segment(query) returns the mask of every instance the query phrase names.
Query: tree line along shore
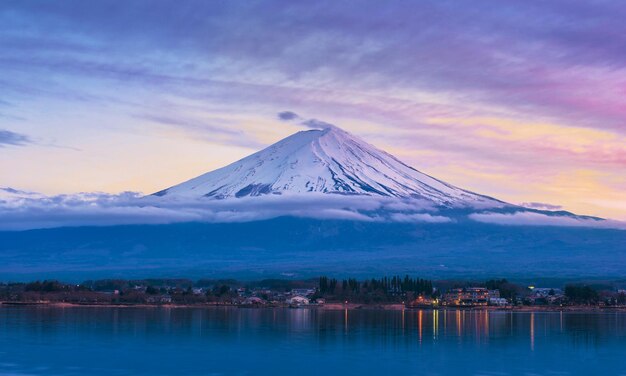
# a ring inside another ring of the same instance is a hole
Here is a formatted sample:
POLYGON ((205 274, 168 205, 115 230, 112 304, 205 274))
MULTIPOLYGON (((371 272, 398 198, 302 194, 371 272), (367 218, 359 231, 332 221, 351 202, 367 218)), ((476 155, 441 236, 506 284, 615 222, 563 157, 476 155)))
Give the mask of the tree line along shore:
POLYGON ((52 280, 0 284, 0 305, 65 305, 116 306, 203 306, 226 305, 246 307, 298 307, 355 308, 375 307, 388 308, 443 308, 448 307, 514 309, 597 309, 601 308, 626 309, 626 290, 610 284, 593 284, 571 283, 561 286, 543 286, 525 285, 501 279, 493 279, 485 281, 456 281, 444 280, 434 281, 406 275, 356 280, 355 278, 340 279, 324 276, 314 279, 301 280, 271 279, 256 281, 241 281, 230 279, 203 279, 194 281, 186 279, 153 279, 131 280, 111 279, 86 281, 79 284, 70 284, 52 280))

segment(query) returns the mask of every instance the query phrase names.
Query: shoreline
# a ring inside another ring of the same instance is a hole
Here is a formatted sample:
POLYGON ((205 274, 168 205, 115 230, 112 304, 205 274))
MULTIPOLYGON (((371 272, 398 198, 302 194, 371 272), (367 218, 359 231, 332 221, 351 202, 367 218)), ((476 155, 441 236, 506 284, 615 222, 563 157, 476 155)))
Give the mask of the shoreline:
POLYGON ((202 308, 208 309, 217 308, 262 309, 308 309, 329 311, 354 310, 397 311, 439 311, 446 310, 512 312, 620 312, 626 313, 626 306, 517 306, 513 307, 479 306, 474 306, 412 307, 407 307, 401 304, 383 304, 329 303, 322 305, 310 305, 294 307, 287 305, 256 305, 252 306, 232 304, 148 304, 144 303, 134 304, 116 304, 106 303, 102 304, 92 303, 42 302, 12 302, 0 302, 0 309, 10 307, 57 308, 148 308, 152 309, 157 308, 175 309, 202 308))

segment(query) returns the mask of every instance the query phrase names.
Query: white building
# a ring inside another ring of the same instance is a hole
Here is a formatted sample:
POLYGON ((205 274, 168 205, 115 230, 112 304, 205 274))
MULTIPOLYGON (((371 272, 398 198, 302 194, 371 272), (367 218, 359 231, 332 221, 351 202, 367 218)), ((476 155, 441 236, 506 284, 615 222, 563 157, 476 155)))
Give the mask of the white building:
POLYGON ((557 288, 535 288, 532 290, 532 294, 538 297, 558 296, 562 296, 563 295, 563 291, 561 289, 557 288))
POLYGON ((310 302, 308 298, 301 296, 300 297, 299 295, 288 298, 286 301, 287 304, 294 305, 308 305, 310 302))
POLYGON ((291 290, 291 294, 295 296, 295 295, 304 296, 309 296, 314 294, 316 290, 314 289, 308 289, 304 288, 306 289, 293 289, 291 290))
POLYGON ((489 304, 495 306, 506 306, 508 303, 507 299, 498 297, 493 297, 489 299, 489 304))
POLYGON ((250 305, 262 305, 266 304, 266 301, 261 298, 257 297, 249 297, 244 300, 243 304, 250 305))

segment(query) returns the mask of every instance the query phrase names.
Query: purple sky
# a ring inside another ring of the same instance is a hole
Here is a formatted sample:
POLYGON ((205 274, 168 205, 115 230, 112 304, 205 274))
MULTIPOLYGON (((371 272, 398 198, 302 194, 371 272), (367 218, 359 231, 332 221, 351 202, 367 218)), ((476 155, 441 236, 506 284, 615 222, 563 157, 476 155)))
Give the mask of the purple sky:
POLYGON ((2 1, 0 11, 0 185, 48 193, 131 190, 152 192, 231 162, 300 129, 279 120, 276 113, 288 111, 334 123, 393 154, 418 169, 459 186, 511 202, 555 205, 576 212, 626 220, 626 3, 619 1, 437 1, 409 2, 188 1, 179 3, 152 1, 64 1, 56 2, 2 1))

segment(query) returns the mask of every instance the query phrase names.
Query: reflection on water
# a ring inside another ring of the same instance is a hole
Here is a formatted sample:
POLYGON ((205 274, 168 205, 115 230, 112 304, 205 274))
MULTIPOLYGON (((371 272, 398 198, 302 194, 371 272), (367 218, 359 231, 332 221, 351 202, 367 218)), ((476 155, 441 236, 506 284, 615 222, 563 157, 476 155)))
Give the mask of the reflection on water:
POLYGON ((0 374, 147 374, 291 374, 297 369, 299 374, 318 374, 322 368, 328 373, 375 374, 398 372, 405 374, 626 374, 626 313, 507 312, 456 310, 422 311, 343 310, 331 311, 300 309, 240 309, 225 307, 205 309, 181 308, 45 308, 5 307, 0 309, 0 374))

